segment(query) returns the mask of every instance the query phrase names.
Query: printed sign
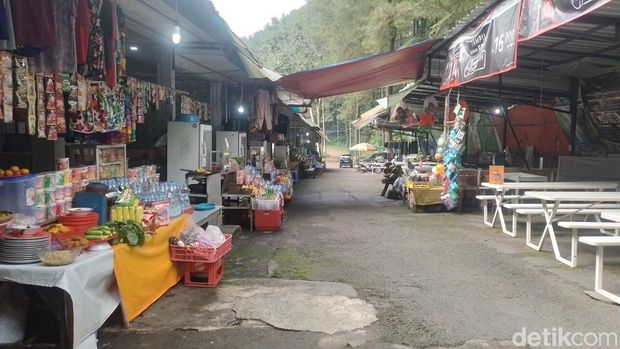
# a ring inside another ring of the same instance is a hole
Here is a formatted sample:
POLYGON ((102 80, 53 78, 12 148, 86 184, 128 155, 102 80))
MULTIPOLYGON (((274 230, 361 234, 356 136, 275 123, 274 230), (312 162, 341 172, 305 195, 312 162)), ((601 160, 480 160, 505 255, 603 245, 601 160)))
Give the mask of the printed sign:
POLYGON ((523 7, 521 23, 521 30, 519 34, 519 41, 525 41, 533 38, 543 33, 582 16, 593 11, 602 6, 611 2, 613 0, 523 0, 523 7))
POLYGON ((585 86, 584 90, 585 94, 585 110, 598 132, 599 138, 609 146, 609 150, 616 152, 620 150, 620 76, 616 73, 598 78, 585 80, 585 86))
POLYGON ((519 0, 504 0, 475 28, 461 35, 454 40, 449 48, 446 68, 442 80, 441 90, 461 85, 467 82, 492 76, 516 68, 517 36, 521 4, 519 0))
POLYGON ((489 183, 492 184, 503 184, 504 182, 504 175, 505 167, 502 165, 491 165, 493 166, 489 166, 489 183))

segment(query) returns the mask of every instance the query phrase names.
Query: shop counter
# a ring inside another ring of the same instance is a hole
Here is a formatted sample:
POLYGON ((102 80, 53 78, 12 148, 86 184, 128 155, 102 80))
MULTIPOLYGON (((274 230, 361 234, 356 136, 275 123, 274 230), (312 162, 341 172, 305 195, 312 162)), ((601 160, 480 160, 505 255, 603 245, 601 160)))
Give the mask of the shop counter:
POLYGON ((205 211, 196 211, 190 215, 195 224, 199 226, 203 226, 206 224, 218 226, 222 227, 222 206, 218 206, 216 205, 214 209, 205 211))
POLYGON ((161 227, 156 230, 155 236, 147 239, 142 247, 132 247, 126 244, 120 244, 113 246, 114 252, 114 270, 123 307, 123 315, 127 321, 131 321, 153 304, 182 278, 183 274, 182 268, 170 260, 169 245, 168 238, 173 237, 178 237, 189 221, 189 216, 185 214, 170 222, 168 226, 161 227))
MULTIPOLYGON (((71 264, 63 266, 46 266, 42 264, 11 265, 5 264, 0 264, 0 281, 4 281, 28 285, 59 288, 65 291, 67 295, 65 305, 68 319, 68 342, 72 343, 72 348, 96 348, 96 332, 119 304, 119 297, 115 284, 113 271, 114 259, 114 250, 104 251, 85 251, 71 264)), ((13 323, 11 312, 0 312, 0 324, 5 325, 13 323)), ((8 333, 6 329, 0 326, 0 333, 8 333)))

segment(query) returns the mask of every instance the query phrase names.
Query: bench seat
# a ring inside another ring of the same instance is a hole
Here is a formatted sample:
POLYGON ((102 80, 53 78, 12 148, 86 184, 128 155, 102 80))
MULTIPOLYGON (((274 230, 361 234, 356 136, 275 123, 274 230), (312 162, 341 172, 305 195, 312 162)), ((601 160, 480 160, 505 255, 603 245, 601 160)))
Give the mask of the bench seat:
POLYGON ((578 238, 580 243, 596 247, 595 270, 595 282, 594 291, 620 305, 620 297, 610 292, 603 289, 603 269, 604 247, 620 247, 620 236, 586 236, 578 238))
MULTIPOLYGON (((559 208, 578 209, 584 208, 601 209, 620 209, 620 204, 590 204, 568 203, 558 205, 559 208)), ((502 206, 508 209, 542 209, 543 205, 540 203, 507 203, 502 206)), ((547 207, 553 207, 550 203, 547 207)))

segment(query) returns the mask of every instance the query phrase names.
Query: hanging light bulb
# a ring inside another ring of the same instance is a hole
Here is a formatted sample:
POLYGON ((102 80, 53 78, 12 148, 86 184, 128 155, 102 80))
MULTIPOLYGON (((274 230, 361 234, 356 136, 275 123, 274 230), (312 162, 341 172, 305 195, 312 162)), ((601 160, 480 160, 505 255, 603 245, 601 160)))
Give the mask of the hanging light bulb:
POLYGON ((243 80, 241 83, 241 92, 239 104, 238 110, 237 110, 239 114, 243 114, 245 111, 244 107, 243 106, 243 80))
POLYGON ((174 44, 179 44, 181 40, 181 29, 177 22, 176 24, 175 22, 174 30, 172 36, 172 40, 174 44))
POLYGON ((175 3, 175 23, 172 36, 172 42, 175 44, 179 44, 181 40, 181 29, 179 25, 178 18, 178 0, 176 0, 175 3))

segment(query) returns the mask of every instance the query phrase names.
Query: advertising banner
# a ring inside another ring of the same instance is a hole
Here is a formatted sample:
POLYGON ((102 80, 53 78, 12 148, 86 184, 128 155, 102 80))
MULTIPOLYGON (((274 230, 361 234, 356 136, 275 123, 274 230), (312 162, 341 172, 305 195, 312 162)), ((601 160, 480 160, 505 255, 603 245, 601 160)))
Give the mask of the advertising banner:
POLYGON ((611 2, 613 0, 523 0, 523 7, 521 23, 521 27, 519 35, 519 41, 525 41, 533 38, 545 32, 555 28, 591 12, 602 6, 611 2))
POLYGON ((461 85, 467 82, 492 76, 516 68, 517 36, 520 16, 521 2, 517 0, 505 0, 497 6, 491 12, 477 27, 462 34, 453 41, 448 51, 447 64, 442 80, 441 90, 461 85))

